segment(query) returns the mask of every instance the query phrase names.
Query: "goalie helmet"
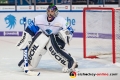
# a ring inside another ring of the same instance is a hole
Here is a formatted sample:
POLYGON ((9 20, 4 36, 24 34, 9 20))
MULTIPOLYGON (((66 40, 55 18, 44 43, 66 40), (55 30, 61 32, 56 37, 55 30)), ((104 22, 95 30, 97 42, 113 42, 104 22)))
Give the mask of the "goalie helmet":
POLYGON ((53 4, 51 5, 49 5, 47 9, 47 18, 49 22, 53 21, 54 19, 58 14, 58 8, 53 4))

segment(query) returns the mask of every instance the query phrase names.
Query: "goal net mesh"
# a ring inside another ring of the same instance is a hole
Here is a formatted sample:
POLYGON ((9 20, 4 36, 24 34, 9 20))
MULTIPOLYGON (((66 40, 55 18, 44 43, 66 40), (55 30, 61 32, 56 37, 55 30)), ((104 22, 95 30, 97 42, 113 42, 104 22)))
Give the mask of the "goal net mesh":
POLYGON ((87 58, 103 58, 107 60, 114 62, 112 63, 119 62, 120 62, 120 9, 108 8, 84 8, 83 13, 83 40, 84 50, 83 48, 84 53, 84 57, 87 58))

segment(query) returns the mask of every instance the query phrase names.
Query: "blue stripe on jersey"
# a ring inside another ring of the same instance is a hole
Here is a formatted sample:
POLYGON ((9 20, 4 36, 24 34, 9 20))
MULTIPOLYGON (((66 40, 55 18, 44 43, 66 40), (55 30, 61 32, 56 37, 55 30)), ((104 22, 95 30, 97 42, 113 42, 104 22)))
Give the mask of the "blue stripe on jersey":
POLYGON ((66 28, 71 32, 69 33, 73 34, 74 33, 74 29, 70 26, 66 28))
POLYGON ((36 27, 33 21, 32 21, 28 24, 28 28, 33 32, 36 34, 39 30, 40 29, 37 25, 36 27))

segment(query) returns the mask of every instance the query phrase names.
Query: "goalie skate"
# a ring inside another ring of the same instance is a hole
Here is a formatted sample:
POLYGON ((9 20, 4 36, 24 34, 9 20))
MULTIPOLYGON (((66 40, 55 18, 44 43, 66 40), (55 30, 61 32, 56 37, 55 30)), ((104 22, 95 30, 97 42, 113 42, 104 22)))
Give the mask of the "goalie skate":
POLYGON ((78 66, 77 62, 74 62, 72 67, 70 69, 67 67, 66 66, 62 68, 62 72, 64 73, 68 73, 73 71, 78 72, 79 72, 78 67, 78 66))

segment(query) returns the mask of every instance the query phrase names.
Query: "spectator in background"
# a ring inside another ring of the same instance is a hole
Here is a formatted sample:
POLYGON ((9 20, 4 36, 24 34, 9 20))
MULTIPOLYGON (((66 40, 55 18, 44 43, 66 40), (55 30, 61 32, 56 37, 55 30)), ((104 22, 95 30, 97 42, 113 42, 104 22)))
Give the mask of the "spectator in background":
POLYGON ((115 0, 110 0, 110 2, 115 2, 115 0))
POLYGON ((89 0, 91 1, 95 4, 98 4, 98 0, 89 0))
POLYGON ((64 4, 69 4, 71 0, 62 0, 61 3, 64 4))
POLYGON ((106 2, 115 2, 119 0, 117 0, 106 0, 106 2))

